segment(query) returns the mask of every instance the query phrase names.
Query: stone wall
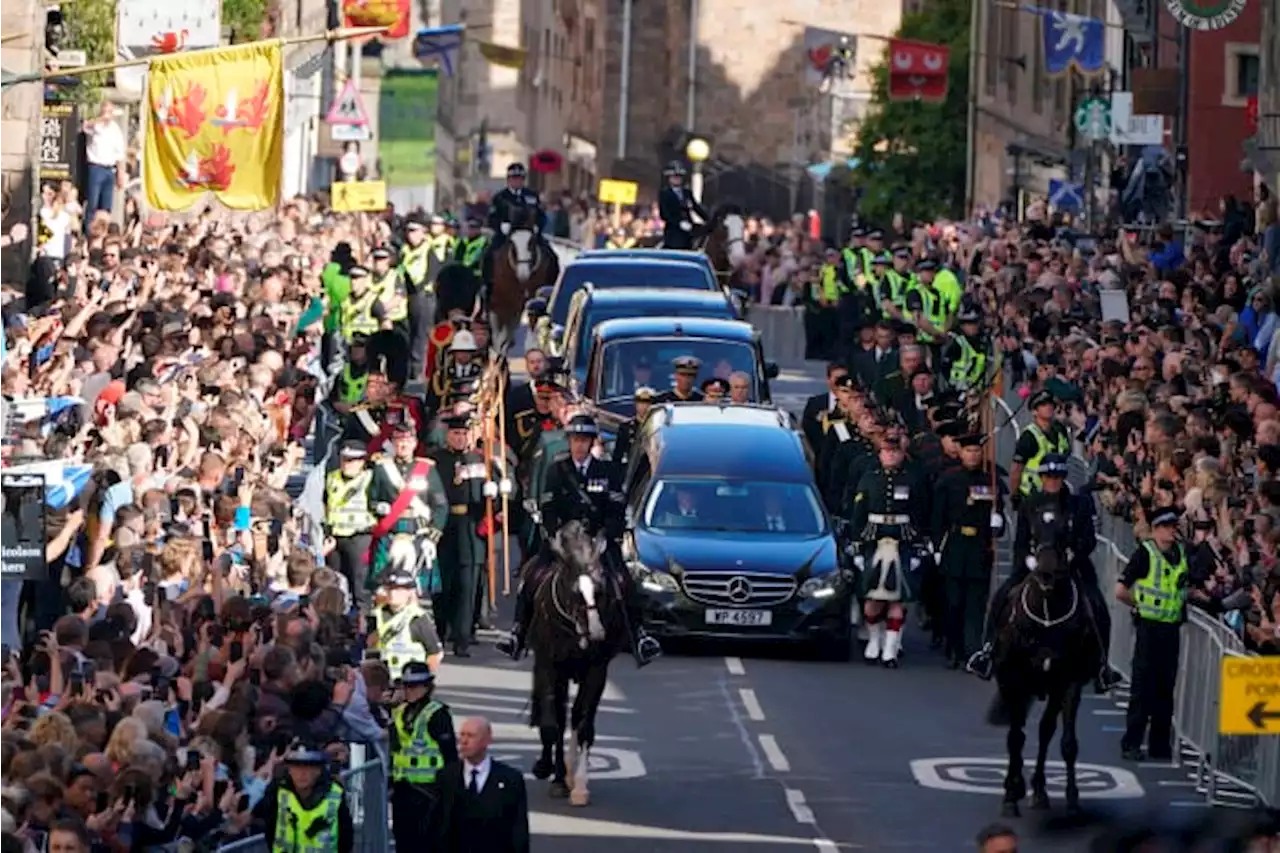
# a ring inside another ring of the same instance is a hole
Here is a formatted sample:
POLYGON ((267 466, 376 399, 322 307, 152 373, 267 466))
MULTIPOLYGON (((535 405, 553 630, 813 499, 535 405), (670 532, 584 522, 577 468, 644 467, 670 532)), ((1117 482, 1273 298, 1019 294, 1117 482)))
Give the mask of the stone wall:
MULTIPOLYGON (((0 107, 0 189, 3 195, 3 231, 18 222, 30 223, 32 216, 32 153, 39 120, 42 90, 40 84, 28 83, 5 89, 0 107)), ((43 41, 43 5, 31 0, 5 0, 0 12, 0 29, 8 36, 19 36, 0 47, 0 63, 7 74, 24 74, 39 70, 43 41)), ((30 239, 19 246, 4 250, 0 263, 0 278, 5 284, 16 282, 24 275, 32 244, 30 239)))

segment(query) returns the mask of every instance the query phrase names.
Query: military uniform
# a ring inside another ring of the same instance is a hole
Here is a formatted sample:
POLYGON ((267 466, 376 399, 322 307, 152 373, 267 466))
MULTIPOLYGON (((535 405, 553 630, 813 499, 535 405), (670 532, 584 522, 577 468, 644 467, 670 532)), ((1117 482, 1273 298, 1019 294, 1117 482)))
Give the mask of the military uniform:
MULTIPOLYGON (((496 481, 481 455, 473 450, 457 451, 445 446, 432 453, 449 503, 449 513, 437 551, 440 569, 442 590, 437 602, 437 619, 445 639, 453 644, 454 653, 461 657, 469 656, 468 648, 473 640, 476 601, 481 592, 481 581, 487 557, 486 539, 478 533, 486 518, 486 496, 496 496, 496 481)), ((444 419, 448 429, 468 429, 469 417, 461 416, 444 419)))
POLYGON ((380 404, 364 408, 353 413, 353 417, 360 425, 364 433, 369 436, 366 447, 370 455, 381 453, 397 431, 402 429, 413 434, 418 439, 417 454, 423 454, 426 448, 429 420, 422 403, 417 397, 403 393, 395 393, 380 404))
POLYGON ((415 662, 405 665, 402 680, 406 692, 414 697, 393 709, 389 735, 390 741, 392 829, 396 850, 429 850, 435 841, 434 830, 440 817, 436 812, 439 805, 439 773, 459 760, 453 722, 449 707, 431 696, 435 678, 426 664, 415 662))
MULTIPOLYGON (((347 578, 351 592, 361 612, 368 612, 369 596, 366 586, 367 562, 374 519, 369 507, 368 492, 373 473, 362 466, 358 473, 350 477, 342 470, 331 471, 326 475, 325 494, 325 524, 328 534, 334 538, 335 547, 328 559, 329 565, 347 578)), ((347 441, 339 453, 341 462, 363 461, 367 455, 364 445, 358 441, 347 441)))
POLYGON ((448 354, 436 367, 431 386, 431 394, 435 400, 444 401, 454 389, 472 385, 478 382, 483 372, 483 364, 476 359, 477 347, 474 336, 470 331, 460 330, 453 335, 448 354), (465 361, 456 357, 460 352, 469 354, 465 361))
MULTIPOLYGON (((370 583, 375 584, 386 565, 393 538, 397 536, 411 536, 428 570, 434 561, 435 547, 448 514, 448 504, 436 464, 427 457, 414 456, 409 458, 383 457, 374 464, 369 490, 369 503, 379 520, 374 529, 373 559, 371 565, 370 583)), ((413 434, 413 427, 402 421, 396 428, 397 441, 413 434)))
POLYGON ((677 385, 670 390, 660 395, 655 402, 660 404, 686 402, 700 402, 704 400, 704 394, 692 385, 696 378, 702 362, 693 356, 683 356, 674 360, 674 371, 677 377, 677 385), (686 392, 679 389, 679 380, 682 376, 689 383, 690 387, 686 392))
MULTIPOLYGON (((637 415, 624 421, 620 426, 616 435, 611 459, 617 464, 620 471, 624 472, 631 459, 631 453, 638 429, 640 425, 641 416, 637 415)), ((641 405, 650 405, 654 402, 656 395, 652 388, 640 387, 634 393, 634 401, 638 410, 641 405)))

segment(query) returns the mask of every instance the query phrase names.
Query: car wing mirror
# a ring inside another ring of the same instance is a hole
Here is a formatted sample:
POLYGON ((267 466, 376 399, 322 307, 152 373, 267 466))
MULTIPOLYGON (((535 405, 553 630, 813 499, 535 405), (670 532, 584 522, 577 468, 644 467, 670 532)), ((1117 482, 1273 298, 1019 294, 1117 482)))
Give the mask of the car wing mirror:
POLYGON ((764 369, 764 375, 767 380, 772 380, 777 378, 781 372, 777 362, 765 362, 764 369))

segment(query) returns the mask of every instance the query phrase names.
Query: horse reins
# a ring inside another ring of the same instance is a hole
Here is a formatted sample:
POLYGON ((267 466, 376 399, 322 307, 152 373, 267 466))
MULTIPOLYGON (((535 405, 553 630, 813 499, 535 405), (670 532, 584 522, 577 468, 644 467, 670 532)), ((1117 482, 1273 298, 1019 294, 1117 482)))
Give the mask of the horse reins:
MULTIPOLYGON (((1072 596, 1070 610, 1063 616, 1054 620, 1049 614, 1047 599, 1042 602, 1044 613, 1043 618, 1032 612, 1027 599, 1030 586, 1023 585, 1021 595, 1021 601, 1023 612, 1034 622, 1044 628, 1053 628, 1073 618, 1078 608, 1080 593, 1075 582, 1071 581, 1072 596)), ((1033 580, 1043 593, 1048 591, 1033 576, 1028 580, 1033 580)))

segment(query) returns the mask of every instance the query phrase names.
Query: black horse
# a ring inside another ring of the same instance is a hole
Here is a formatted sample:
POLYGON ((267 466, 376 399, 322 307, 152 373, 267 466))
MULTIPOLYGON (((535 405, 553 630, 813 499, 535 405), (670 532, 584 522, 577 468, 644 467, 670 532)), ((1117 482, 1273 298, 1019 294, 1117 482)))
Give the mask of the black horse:
POLYGON ((1025 730, 1034 700, 1047 700, 1040 720, 1037 759, 1031 783, 1033 809, 1049 808, 1045 768, 1047 753, 1061 715, 1062 721, 1061 753, 1067 776, 1065 796, 1069 814, 1079 812, 1079 791, 1076 778, 1076 764, 1079 748, 1076 727, 1084 686, 1092 681, 1100 666, 1102 653, 1095 628, 1089 618, 1087 600, 1062 555, 1050 549, 1041 549, 1036 556, 1036 565, 1025 580, 1011 589, 1007 620, 999 627, 994 657, 995 679, 999 690, 998 700, 1008 718, 1007 748, 1009 760, 1004 783, 1003 816, 1019 817, 1019 804, 1027 792, 1022 753, 1026 739, 1025 730))
POLYGON ((594 742, 596 714, 605 690, 610 660, 627 641, 622 604, 612 583, 607 582, 601 559, 607 543, 603 535, 590 536, 581 521, 568 521, 555 535, 551 544, 554 557, 533 595, 533 609, 529 627, 529 644, 534 656, 532 711, 530 725, 540 730, 542 752, 532 771, 536 779, 552 778, 551 796, 562 798, 568 795, 573 806, 589 803, 588 778, 589 751, 594 742), (566 721, 570 682, 578 684, 568 727, 566 721), (567 728, 570 739, 567 763, 564 741, 567 728))
POLYGON ((455 261, 443 265, 437 274, 436 281, 437 309, 437 322, 447 319, 451 311, 460 310, 468 317, 478 317, 482 308, 479 304, 481 285, 480 276, 470 268, 455 261))

